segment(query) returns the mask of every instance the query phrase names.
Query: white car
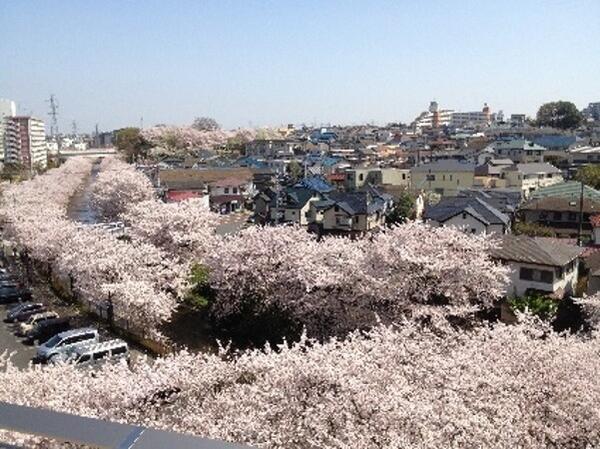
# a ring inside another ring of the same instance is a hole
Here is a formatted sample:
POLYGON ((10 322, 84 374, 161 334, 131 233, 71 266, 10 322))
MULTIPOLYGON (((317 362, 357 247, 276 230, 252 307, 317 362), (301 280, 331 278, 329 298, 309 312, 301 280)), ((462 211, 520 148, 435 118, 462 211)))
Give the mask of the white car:
POLYGON ((17 335, 25 335, 34 328, 37 324, 46 320, 57 318, 60 316, 54 312, 42 312, 44 313, 39 313, 31 316, 26 322, 20 324, 17 329, 17 335))

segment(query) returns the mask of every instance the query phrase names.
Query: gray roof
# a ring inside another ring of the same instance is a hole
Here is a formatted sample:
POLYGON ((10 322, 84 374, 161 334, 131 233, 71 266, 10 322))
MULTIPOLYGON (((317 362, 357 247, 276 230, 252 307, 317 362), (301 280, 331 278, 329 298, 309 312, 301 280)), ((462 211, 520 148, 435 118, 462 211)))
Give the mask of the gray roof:
POLYGON ((452 159, 442 159, 430 163, 417 166, 412 168, 411 171, 417 173, 424 173, 447 172, 474 172, 475 164, 468 162, 464 162, 452 159))
POLYGON ((510 221, 509 217, 481 199, 477 197, 444 197, 438 204, 429 207, 425 210, 424 217, 426 219, 434 220, 441 223, 449 219, 462 213, 467 213, 474 217, 478 220, 487 225, 497 224, 504 225, 508 225, 510 221))
POLYGON ((525 174, 548 173, 561 173, 561 171, 556 167, 548 163, 542 162, 536 162, 532 163, 520 163, 516 164, 516 168, 521 172, 525 174))
POLYGON ((503 260, 551 266, 562 267, 581 255, 583 248, 575 246, 557 242, 556 239, 534 238, 526 236, 505 235, 501 238, 499 247, 491 251, 492 257, 503 260))

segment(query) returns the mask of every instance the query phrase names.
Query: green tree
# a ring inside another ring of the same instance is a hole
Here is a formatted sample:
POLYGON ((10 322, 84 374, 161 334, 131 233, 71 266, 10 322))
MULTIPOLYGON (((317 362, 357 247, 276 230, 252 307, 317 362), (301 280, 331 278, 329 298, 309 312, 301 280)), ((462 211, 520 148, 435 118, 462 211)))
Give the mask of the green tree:
POLYGON ((408 192, 402 192, 397 200, 395 201, 394 206, 388 214, 385 221, 389 224, 399 224, 404 222, 409 219, 414 219, 415 213, 415 197, 408 192))
POLYGON ((533 222, 517 222, 513 228, 513 233, 516 235, 524 235, 532 237, 555 237, 556 235, 554 231, 550 228, 533 222))
POLYGON ((193 121, 192 128, 201 131, 215 131, 221 128, 216 120, 212 118, 208 117, 198 117, 193 121))
POLYGON ((600 189, 600 166, 594 165, 587 165, 578 169, 576 176, 576 179, 581 182, 596 189, 600 189))
POLYGON ((142 137, 139 128, 133 127, 128 127, 117 131, 115 140, 117 150, 124 154, 128 162, 135 162, 138 158, 146 156, 148 146, 142 137))
POLYGON ((209 272, 207 268, 200 264, 196 263, 191 268, 188 280, 190 287, 184 298, 185 303, 197 310, 200 310, 208 306, 214 297, 215 291, 210 287, 209 278, 209 272))
POLYGON ((538 126, 548 126, 561 129, 573 129, 579 126, 583 120, 583 116, 577 108, 572 102, 562 101, 557 101, 544 104, 538 110, 536 118, 536 122, 538 126))
POLYGON ((301 165, 297 161, 293 160, 289 163, 288 169, 290 176, 294 182, 295 182, 301 179, 303 175, 303 169, 301 165))
POLYGON ((552 319, 556 314, 558 307, 558 301, 547 296, 539 294, 529 294, 524 296, 512 298, 508 301, 509 305, 513 311, 523 312, 527 311, 544 319, 552 319))

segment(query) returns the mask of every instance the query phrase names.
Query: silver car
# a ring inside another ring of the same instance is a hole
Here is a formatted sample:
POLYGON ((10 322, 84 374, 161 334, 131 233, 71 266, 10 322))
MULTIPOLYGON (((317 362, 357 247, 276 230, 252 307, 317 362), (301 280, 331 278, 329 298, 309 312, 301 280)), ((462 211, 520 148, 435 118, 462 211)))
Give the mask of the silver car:
POLYGON ((59 333, 38 347, 35 360, 41 362, 51 361, 56 358, 63 358, 76 347, 99 342, 99 334, 97 329, 91 328, 80 328, 59 333))
POLYGON ((85 367, 99 365, 109 361, 113 362, 123 359, 129 362, 129 349, 126 342, 119 339, 77 346, 63 355, 58 356, 50 360, 53 363, 65 362, 68 363, 73 363, 79 366, 85 367))

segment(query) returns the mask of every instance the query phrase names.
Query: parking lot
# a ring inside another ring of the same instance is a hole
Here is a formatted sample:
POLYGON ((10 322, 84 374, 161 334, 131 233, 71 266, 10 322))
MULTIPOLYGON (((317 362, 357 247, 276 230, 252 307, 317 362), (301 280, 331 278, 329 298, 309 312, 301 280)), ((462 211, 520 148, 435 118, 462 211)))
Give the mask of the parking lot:
MULTIPOLYGON (((120 338, 111 331, 106 323, 98 320, 92 315, 81 312, 75 304, 70 304, 57 297, 45 281, 34 273, 28 275, 21 270, 18 265, 9 265, 7 269, 25 285, 30 288, 32 295, 31 302, 42 302, 49 311, 54 311, 62 317, 70 317, 70 328, 92 327, 98 329, 102 341, 120 338)), ((36 353, 36 345, 26 345, 14 332, 16 324, 3 322, 7 312, 18 303, 11 304, 0 304, 0 353, 5 351, 11 354, 11 359, 16 367, 22 369, 27 367, 36 353)), ((128 341, 132 363, 144 354, 152 356, 132 342, 128 341)))

